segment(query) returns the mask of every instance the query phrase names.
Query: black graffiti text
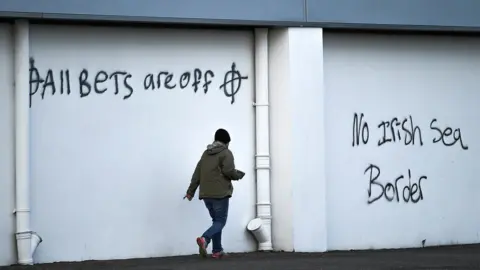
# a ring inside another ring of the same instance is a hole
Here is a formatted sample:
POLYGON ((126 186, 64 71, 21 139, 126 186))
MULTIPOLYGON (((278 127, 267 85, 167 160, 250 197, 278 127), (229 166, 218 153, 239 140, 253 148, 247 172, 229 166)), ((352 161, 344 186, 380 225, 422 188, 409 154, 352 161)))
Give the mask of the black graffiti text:
POLYGON ((357 113, 354 113, 353 121, 352 136, 352 146, 354 147, 360 145, 360 142, 364 144, 367 144, 369 139, 369 127, 367 122, 363 119, 364 115, 362 112, 359 117, 357 113))
POLYGON ((242 76, 240 71, 237 70, 236 65, 237 64, 233 63, 232 62, 231 69, 225 73, 224 77, 224 81, 222 85, 220 85, 220 89, 223 90, 225 96, 231 98, 231 103, 232 105, 235 101, 235 97, 241 87, 242 80, 244 80, 248 79, 248 76, 242 76))
POLYGON ((447 127, 443 130, 438 127, 433 125, 438 121, 435 118, 431 121, 430 126, 431 130, 435 130, 436 132, 436 136, 432 139, 433 143, 440 143, 440 141, 444 145, 448 147, 453 146, 458 142, 460 143, 460 147, 464 150, 468 150, 468 145, 464 144, 462 138, 462 136, 460 128, 452 129, 454 128, 448 127, 447 127))
POLYGON ((40 92, 41 99, 44 99, 45 95, 48 91, 51 95, 55 95, 58 89, 60 95, 66 94, 70 96, 71 92, 70 71, 67 69, 54 73, 51 68, 47 70, 45 77, 42 77, 39 71, 35 66, 35 60, 32 58, 30 58, 29 66, 29 88, 30 98, 29 105, 31 108, 32 102, 32 96, 36 94, 39 90, 40 92), (60 82, 56 81, 55 82, 55 78, 60 79, 60 82))
POLYGON ((128 80, 133 77, 131 74, 125 71, 116 71, 108 73, 109 72, 101 70, 95 73, 90 76, 88 69, 83 69, 80 73, 78 78, 79 82, 80 97, 84 98, 88 96, 92 93, 92 89, 96 94, 104 94, 109 88, 105 85, 113 79, 115 87, 114 94, 118 95, 122 89, 122 92, 127 92, 123 96, 123 100, 130 98, 133 93, 133 88, 128 80))
POLYGON ((417 138, 420 146, 424 145, 423 144, 421 127, 415 125, 412 116, 408 116, 400 120, 396 117, 393 118, 387 121, 382 121, 377 127, 383 131, 382 137, 378 140, 378 146, 382 146, 383 144, 388 143, 402 142, 402 137, 404 145, 414 145, 417 138))
MULTIPOLYGON (((131 74, 125 71, 117 71, 109 72, 102 70, 96 72, 92 74, 86 69, 82 69, 78 76, 78 89, 80 98, 84 98, 93 93, 99 94, 103 94, 108 91, 108 86, 113 80, 114 86, 114 94, 117 95, 124 92, 123 99, 127 99, 133 94, 133 88, 128 80, 133 77, 131 74)), ((62 94, 69 95, 72 93, 72 75, 69 69, 61 70, 57 72, 53 72, 52 69, 48 69, 44 77, 35 66, 35 61, 32 57, 30 60, 29 77, 30 99, 30 108, 32 104, 32 97, 40 91, 41 100, 44 100, 46 92, 53 96, 57 94, 64 95, 62 94)))
POLYGON ((378 165, 370 164, 365 170, 364 174, 368 174, 369 181, 368 196, 368 204, 372 204, 382 198, 390 202, 394 201, 399 202, 402 200, 406 203, 410 202, 415 204, 422 200, 423 200, 422 181, 427 179, 427 176, 423 175, 419 176, 416 182, 412 183, 411 169, 408 169, 407 175, 401 174, 390 181, 382 182, 380 181, 381 171, 378 165), (377 192, 373 195, 372 187, 376 187, 377 192), (408 179, 408 183, 405 182, 407 177, 408 179), (403 189, 398 185, 403 185, 403 189))
POLYGON ((152 90, 164 88, 170 90, 177 88, 184 89, 189 86, 192 87, 195 94, 201 86, 205 94, 209 91, 209 86, 212 82, 212 79, 215 75, 212 70, 201 71, 203 70, 196 68, 191 71, 187 71, 183 72, 180 76, 176 76, 175 74, 168 71, 161 71, 156 74, 150 73, 146 75, 143 82, 143 86, 145 90, 152 90))
MULTIPOLYGON (((85 68, 81 69, 79 73, 74 74, 68 69, 53 72, 50 68, 43 74, 35 65, 35 61, 32 57, 30 60, 29 78, 30 94, 30 108, 32 105, 32 97, 38 93, 43 101, 45 94, 55 95, 60 94, 70 95, 74 91, 79 93, 79 97, 83 98, 94 95, 102 95, 108 92, 122 96, 125 101, 130 98, 136 88, 132 85, 134 76, 129 72, 125 70, 115 70, 111 71, 101 70, 91 71, 85 68)), ((164 89, 171 90, 176 88, 183 89, 190 87, 195 94, 202 88, 205 95, 212 88, 213 80, 216 75, 211 69, 202 70, 199 67, 184 71, 177 75, 169 71, 162 71, 155 73, 150 73, 142 77, 143 81, 143 89, 148 90, 164 89)), ((223 83, 217 86, 219 90, 223 90, 224 95, 229 99, 231 104, 235 102, 236 96, 241 90, 242 81, 249 78, 238 70, 235 62, 233 62, 223 76, 223 83)))

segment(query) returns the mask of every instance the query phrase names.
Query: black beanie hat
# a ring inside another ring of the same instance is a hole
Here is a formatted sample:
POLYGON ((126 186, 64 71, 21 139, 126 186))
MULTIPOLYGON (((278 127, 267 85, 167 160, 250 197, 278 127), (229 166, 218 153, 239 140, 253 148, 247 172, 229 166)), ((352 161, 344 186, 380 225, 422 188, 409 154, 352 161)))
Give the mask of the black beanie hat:
POLYGON ((215 138, 214 136, 215 141, 217 141, 221 142, 225 144, 228 144, 231 140, 229 133, 224 129, 218 129, 215 133, 215 138))

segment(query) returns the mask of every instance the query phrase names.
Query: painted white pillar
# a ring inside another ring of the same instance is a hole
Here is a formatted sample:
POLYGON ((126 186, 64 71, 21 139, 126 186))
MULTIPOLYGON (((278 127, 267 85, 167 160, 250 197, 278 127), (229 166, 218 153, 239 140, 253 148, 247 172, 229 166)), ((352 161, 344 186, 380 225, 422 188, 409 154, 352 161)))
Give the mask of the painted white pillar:
POLYGON ((255 29, 255 88, 256 128, 256 163, 257 197, 257 217, 262 220, 263 231, 265 232, 265 240, 259 243, 258 249, 264 251, 272 250, 271 231, 271 221, 270 182, 270 159, 269 140, 270 136, 269 131, 269 112, 268 57, 268 29, 255 29))
POLYGON ((17 20, 14 26, 14 51, 15 107, 15 174, 16 202, 15 210, 16 218, 16 232, 18 259, 18 263, 22 265, 28 265, 33 264, 33 254, 38 244, 42 241, 40 237, 30 229, 30 196, 29 173, 29 74, 29 48, 30 44, 29 39, 29 22, 25 20, 17 20))
POLYGON ((327 251, 327 228, 326 187, 327 179, 325 165, 325 110, 326 90, 324 86, 323 55, 323 28, 278 28, 270 30, 269 51, 270 113, 270 134, 272 164, 271 179, 272 212, 274 217, 272 225, 272 236, 274 250, 309 252, 316 252, 327 251))
POLYGON ((289 60, 290 72, 291 102, 293 109, 291 114, 292 120, 291 130, 292 148, 291 164, 292 168, 293 204, 293 243, 295 252, 322 252, 327 250, 327 179, 325 158, 326 154, 325 143, 326 129, 325 125, 326 115, 325 104, 327 100, 327 90, 324 85, 324 79, 323 28, 289 28, 289 49, 290 55, 289 60))
POLYGON ((289 41, 289 28, 278 28, 269 31, 269 68, 270 106, 271 150, 271 188, 272 214, 275 218, 272 222, 272 235, 273 249, 277 251, 285 251, 289 252, 294 250, 293 241, 293 213, 292 160, 293 145, 291 128, 292 122, 291 110, 292 111, 290 78, 289 41))

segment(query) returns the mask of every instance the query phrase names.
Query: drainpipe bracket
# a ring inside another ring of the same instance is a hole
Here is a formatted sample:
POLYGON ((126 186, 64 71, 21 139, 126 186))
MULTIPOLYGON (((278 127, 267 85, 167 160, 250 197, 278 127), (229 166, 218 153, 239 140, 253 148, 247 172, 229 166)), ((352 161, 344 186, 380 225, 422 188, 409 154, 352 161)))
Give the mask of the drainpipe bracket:
POLYGON ((30 209, 28 208, 22 208, 18 209, 13 209, 13 212, 11 213, 16 214, 20 212, 29 213, 30 211, 30 209))
POLYGON ((258 206, 271 206, 271 203, 269 202, 259 202, 255 204, 258 206))

